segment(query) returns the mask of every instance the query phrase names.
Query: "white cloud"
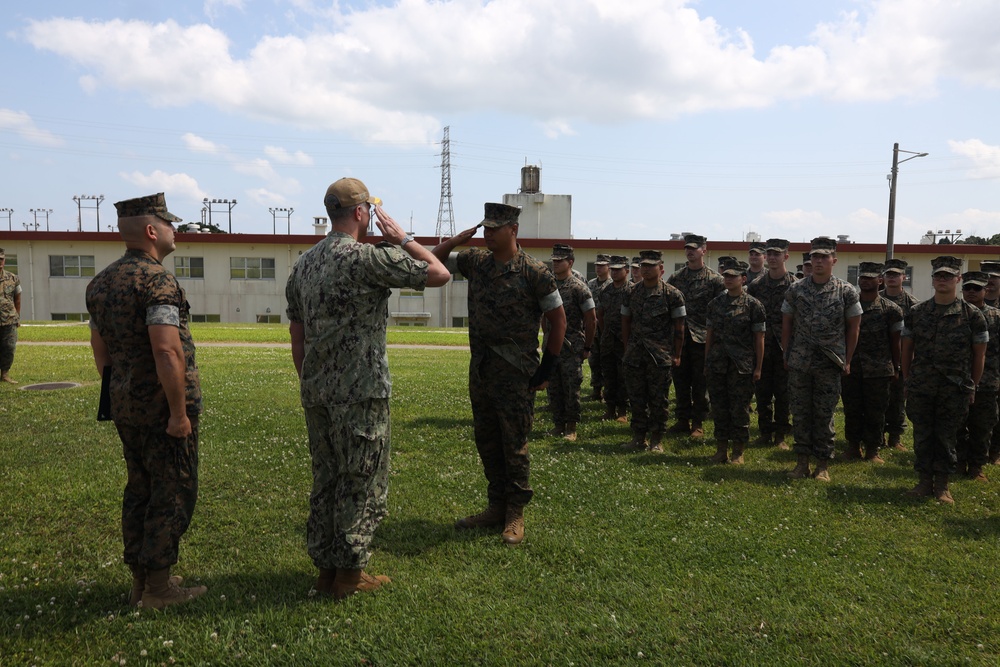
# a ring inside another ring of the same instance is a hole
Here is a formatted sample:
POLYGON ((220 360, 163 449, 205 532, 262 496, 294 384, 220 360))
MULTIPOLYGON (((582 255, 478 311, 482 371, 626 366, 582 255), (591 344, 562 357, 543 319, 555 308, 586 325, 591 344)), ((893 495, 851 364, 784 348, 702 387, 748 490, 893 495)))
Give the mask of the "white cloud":
POLYGON ((313 164, 313 158, 302 151, 298 151, 291 153, 285 149, 280 147, 266 146, 263 151, 269 158, 281 164, 291 164, 305 166, 309 166, 313 164))
MULTIPOLYGON (((874 0, 817 27, 803 46, 779 46, 764 54, 755 53, 752 35, 720 25, 713 17, 699 15, 700 5, 683 0, 553 0, 542 3, 525 0, 481 2, 406 0, 390 5, 320 7, 300 0, 290 6, 328 15, 308 32, 262 37, 246 55, 237 55, 222 27, 117 20, 98 22, 60 18, 30 22, 26 32, 29 43, 74 61, 103 85, 144 93, 151 103, 164 106, 200 103, 253 117, 305 127, 344 131, 369 140, 428 143, 438 135, 441 116, 488 110, 528 116, 544 124, 552 137, 569 132, 572 121, 615 122, 631 118, 667 119, 710 110, 764 107, 785 101, 820 97, 842 101, 911 98, 933 95, 942 79, 956 79, 973 86, 1000 87, 1000 44, 994 29, 1000 22, 1000 2, 975 0, 959 3, 931 3, 920 0, 874 0), (448 39, 428 39, 428 35, 448 35, 448 39)), ((206 11, 225 6, 243 8, 238 0, 208 0, 206 11)))
POLYGON ((283 205, 287 203, 286 198, 280 194, 263 188, 245 190, 250 199, 259 205, 267 207, 274 206, 283 205))
POLYGON ((59 137, 45 130, 38 128, 29 114, 8 109, 0 108, 0 130, 7 130, 15 132, 27 141, 44 146, 55 147, 64 145, 64 141, 59 137))
POLYGON ((989 145, 978 139, 971 139, 963 141, 948 141, 949 147, 953 153, 969 159, 973 166, 969 171, 969 175, 974 178, 1000 178, 1000 146, 989 145))
POLYGON ((229 8, 236 9, 240 11, 244 11, 245 5, 244 0, 205 0, 203 10, 206 16, 214 20, 221 14, 224 9, 229 8))
POLYGON ((182 140, 188 149, 195 152, 214 154, 219 154, 226 149, 209 140, 198 136, 192 133, 186 133, 182 136, 182 140))
POLYGON ((196 201, 200 206, 203 199, 209 196, 200 187, 195 178, 183 173, 171 174, 158 170, 146 175, 137 171, 128 173, 124 172, 119 173, 121 178, 147 192, 166 192, 168 203, 173 196, 196 201))

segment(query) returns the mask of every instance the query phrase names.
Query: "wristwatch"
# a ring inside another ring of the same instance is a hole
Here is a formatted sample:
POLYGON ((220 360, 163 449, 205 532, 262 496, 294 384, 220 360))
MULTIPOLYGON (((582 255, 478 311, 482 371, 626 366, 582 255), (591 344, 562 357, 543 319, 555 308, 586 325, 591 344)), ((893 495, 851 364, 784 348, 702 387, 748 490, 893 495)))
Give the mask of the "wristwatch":
POLYGON ((403 238, 400 243, 400 247, 403 248, 406 244, 415 240, 413 236, 409 234, 406 234, 403 238))

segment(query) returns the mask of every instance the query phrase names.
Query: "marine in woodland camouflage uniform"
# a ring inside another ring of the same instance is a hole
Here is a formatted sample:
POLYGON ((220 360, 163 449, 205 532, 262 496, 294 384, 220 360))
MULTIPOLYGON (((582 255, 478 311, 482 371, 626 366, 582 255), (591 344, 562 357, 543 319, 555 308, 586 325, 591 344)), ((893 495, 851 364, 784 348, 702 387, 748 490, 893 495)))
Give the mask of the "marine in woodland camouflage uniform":
MULTIPOLYGON (((566 317, 555 277, 545 265, 524 252, 516 242, 520 208, 488 202, 483 223, 486 248, 470 248, 458 253, 456 266, 468 280, 469 333, 471 354, 469 384, 477 447, 487 481, 488 507, 483 512, 457 520, 457 529, 505 525, 503 540, 509 544, 520 544, 524 534, 523 510, 533 496, 529 482, 530 464, 527 440, 531 429, 535 390, 545 385, 562 348, 566 325, 566 317), (543 315, 550 327, 541 364, 538 353, 538 329, 543 315)), ((435 251, 438 257, 471 239, 477 228, 473 228, 441 243, 435 251)))
POLYGON ((766 244, 761 241, 752 241, 748 250, 748 266, 746 278, 746 284, 748 285, 761 276, 767 273, 768 269, 766 265, 766 244))
MULTIPOLYGON (((897 374, 890 380, 889 401, 886 412, 885 432, 888 436, 888 446, 898 450, 906 450, 901 441, 901 437, 906 428, 906 423, 903 378, 897 367, 897 374)), ((901 308, 904 318, 919 300, 903 288, 902 284, 904 280, 908 263, 904 260, 896 258, 890 258, 884 263, 883 280, 885 287, 880 294, 901 308)))
POLYGON ((663 451, 661 442, 668 416, 668 396, 672 367, 680 364, 684 333, 685 309, 684 298, 680 291, 662 280, 662 252, 653 250, 641 252, 640 259, 643 282, 633 285, 622 307, 622 333, 626 346, 623 360, 630 406, 632 411, 632 441, 624 447, 638 450, 645 446, 645 437, 649 434, 649 450, 663 451))
POLYGON ((856 290, 848 283, 832 275, 836 259, 836 241, 821 236, 811 241, 812 274, 788 287, 783 306, 782 346, 785 350, 789 379, 790 409, 792 414, 797 466, 789 475, 797 479, 809 475, 809 456, 819 459, 814 476, 821 481, 830 481, 827 466, 834 453, 834 414, 840 395, 841 375, 850 373, 850 360, 854 353, 862 311, 856 290))
MULTIPOLYGON (((980 261, 980 270, 987 273, 989 280, 985 292, 985 304, 1000 308, 1000 261, 994 260, 980 261)), ((1000 429, 994 428, 990 439, 989 456, 989 462, 994 465, 1000 463, 1000 429)), ((998 392, 998 409, 1000 409, 1000 392, 998 392)))
POLYGON ((604 381, 604 398, 607 408, 601 419, 610 420, 627 421, 626 415, 628 400, 625 371, 623 363, 625 345, 622 338, 621 321, 621 309, 628 297, 632 284, 629 280, 628 261, 625 256, 611 256, 610 266, 612 281, 601 290, 597 298, 597 317, 600 324, 599 329, 602 337, 601 348, 601 359, 604 381))
POLYGON ((630 281, 633 285, 642 281, 641 272, 640 257, 635 255, 631 260, 630 265, 630 281))
POLYGON ((966 302, 980 308, 986 320, 989 337, 985 355, 984 369, 977 388, 975 400, 970 406, 965 426, 959 429, 956 448, 957 460, 957 472, 975 481, 988 481, 982 469, 989 461, 990 440, 998 421, 997 394, 1000 389, 1000 309, 985 304, 984 289, 989 280, 986 272, 976 271, 963 274, 963 295, 966 302))
POLYGON ((18 275, 5 270, 6 256, 4 249, 0 247, 0 381, 17 384, 8 374, 13 363, 18 336, 16 331, 20 325, 21 294, 22 290, 18 275))
POLYGON ((666 281, 683 293, 686 312, 684 350, 679 367, 674 370, 677 422, 671 430, 678 432, 686 432, 695 437, 703 436, 703 422, 708 413, 707 387, 705 382, 704 367, 705 358, 704 343, 706 330, 705 321, 708 303, 724 291, 723 281, 720 275, 704 264, 704 257, 706 250, 706 238, 699 235, 689 234, 684 236, 687 265, 670 276, 666 281))
POLYGON ((743 452, 749 441, 749 415, 754 383, 760 377, 764 351, 764 340, 767 317, 762 303, 744 291, 747 263, 733 261, 720 267, 726 288, 725 292, 709 303, 706 316, 706 359, 705 370, 712 408, 717 450, 712 460, 717 463, 726 463, 728 454, 728 444, 732 445, 732 463, 743 463, 743 452))
POLYGON ((879 455, 889 396, 889 384, 896 375, 899 364, 899 339, 902 328, 903 312, 897 305, 878 295, 878 289, 884 265, 872 262, 860 262, 859 273, 860 303, 863 311, 857 345, 850 365, 851 373, 841 377, 841 387, 847 445, 846 460, 862 459, 861 444, 865 446, 864 459, 877 463, 883 462, 879 455))
POLYGON ((390 243, 370 244, 362 241, 371 222, 373 201, 366 186, 357 179, 343 178, 330 185, 323 200, 332 224, 332 232, 297 259, 285 288, 295 364, 309 439, 313 475, 307 531, 307 550, 320 573, 316 590, 342 598, 340 584, 355 572, 358 576, 369 563, 374 532, 385 514, 389 478, 391 381, 386 350, 387 303, 393 288, 421 289, 442 284, 441 279, 428 283, 432 267, 446 273, 445 267, 381 211, 377 211, 379 227, 390 243))
MULTIPOLYGON (((596 314, 594 301, 588 286, 571 272, 575 255, 572 247, 565 244, 554 244, 551 259, 556 280, 565 313, 566 329, 561 352, 550 377, 548 392, 554 424, 552 435, 561 436, 570 441, 576 441, 576 425, 580 422, 581 408, 580 392, 583 379, 583 361, 591 356, 596 332, 596 314)), ((544 330, 548 333, 548 320, 543 320, 544 330)))
MULTIPOLYGON (((173 223, 181 220, 168 211, 162 193, 115 203, 120 231, 128 249, 125 254, 96 275, 86 289, 86 304, 90 317, 91 343, 96 365, 109 384, 111 415, 123 445, 127 477, 122 503, 123 559, 133 572, 132 603, 153 606, 148 585, 154 579, 167 587, 170 569, 178 560, 179 541, 190 525, 197 499, 199 417, 203 406, 195 348, 188 326, 190 308, 178 281, 160 262, 175 249, 173 223)), ((176 603, 204 593, 206 588, 174 589, 176 603)), ((156 590, 156 597, 167 597, 167 591, 156 590)))
POLYGON ((758 426, 762 443, 773 444, 782 449, 788 449, 784 439, 790 429, 789 414, 788 377, 781 342, 782 320, 782 307, 787 289, 797 279, 784 267, 788 257, 789 242, 785 239, 771 238, 765 244, 767 271, 747 286, 747 292, 763 304, 767 317, 767 331, 765 335, 764 359, 760 377, 755 386, 758 426))
MULTIPOLYGON (((602 390, 604 386, 603 371, 600 360, 601 340, 600 326, 595 334, 591 353, 588 358, 591 374, 592 400, 602 401, 602 390)), ((596 305, 601 290, 611 284, 612 280, 609 274, 609 268, 610 255, 601 253, 597 255, 595 262, 596 277, 586 282, 596 305)))
POLYGON ((904 319, 901 363, 907 390, 906 409, 913 426, 915 466, 920 482, 907 493, 914 496, 935 495, 941 502, 954 503, 949 490, 949 475, 956 471, 956 441, 958 429, 964 424, 982 374, 989 335, 986 320, 980 309, 957 298, 957 289, 961 273, 961 260, 951 256, 941 256, 932 260, 934 297, 915 305, 904 319))

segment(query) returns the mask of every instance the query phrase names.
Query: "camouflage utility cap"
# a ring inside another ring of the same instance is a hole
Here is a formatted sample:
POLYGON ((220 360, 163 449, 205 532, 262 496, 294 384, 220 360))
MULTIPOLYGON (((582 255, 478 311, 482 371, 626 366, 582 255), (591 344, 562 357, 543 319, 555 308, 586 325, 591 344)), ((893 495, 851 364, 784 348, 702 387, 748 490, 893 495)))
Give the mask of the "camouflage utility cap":
POLYGON ((746 262, 742 262, 734 259, 720 264, 720 273, 724 276, 741 276, 745 275, 749 266, 746 262))
POLYGON ((811 265, 811 253, 809 252, 804 252, 803 255, 803 263, 804 264, 800 265, 800 268, 806 265, 811 265))
POLYGON ((753 253, 762 254, 766 251, 766 246, 764 242, 759 241, 755 241, 750 243, 749 252, 753 253))
POLYGON ((905 273, 908 263, 904 260, 895 258, 891 258, 885 261, 883 272, 886 273, 905 273))
POLYGON ((971 271, 965 273, 962 275, 963 285, 976 285, 984 287, 988 284, 989 277, 985 272, 979 271, 971 271))
POLYGON ((640 265, 640 258, 639 256, 636 256, 632 257, 630 265, 634 268, 638 268, 640 265))
POLYGON ((771 238, 766 241, 765 247, 765 251, 787 252, 789 247, 789 241, 785 239, 775 238, 771 238))
POLYGON ((992 277, 1000 277, 1000 261, 994 260, 984 260, 980 262, 980 270, 992 277))
POLYGON ((324 205, 330 209, 350 209, 362 203, 376 204, 375 199, 371 197, 369 192, 364 183, 357 179, 344 177, 331 184, 327 189, 324 199, 324 205))
POLYGON ((498 203, 486 203, 484 206, 484 218, 481 224, 486 227, 493 228, 497 228, 512 224, 517 224, 521 210, 519 207, 498 203))
POLYGON ((611 256, 607 254, 598 254, 595 261, 595 265, 605 265, 610 264, 611 256))
POLYGON ((859 269, 858 277, 876 278, 880 277, 883 272, 883 266, 881 263, 871 262, 860 262, 859 269))
POLYGON ((574 249, 570 246, 566 244, 554 244, 552 251, 551 260, 557 260, 574 259, 574 249))
POLYGON ((182 219, 169 212, 166 205, 163 192, 152 195, 120 201, 114 204, 119 218, 125 218, 152 215, 170 223, 183 221, 182 219))
POLYGON ((811 244, 810 255, 815 254, 825 254, 830 255, 836 253, 837 248, 837 244, 836 240, 826 237, 819 237, 812 239, 811 244))
POLYGON ((705 245, 707 241, 706 237, 695 234, 686 234, 684 237, 684 248, 697 248, 705 245))
POLYGON ((940 256, 932 259, 932 265, 933 273, 949 273, 953 275, 960 276, 962 272, 961 270, 962 262, 959 258, 952 256, 940 256))
POLYGON ((639 263, 641 265, 658 265, 662 260, 662 255, 661 251, 655 250, 645 250, 640 252, 639 263))
POLYGON ((624 269, 628 267, 629 262, 627 257, 623 256, 615 255, 611 255, 609 259, 609 269, 624 269))
POLYGON ((737 258, 733 256, 722 256, 718 258, 718 265, 720 269, 725 265, 737 262, 737 258))

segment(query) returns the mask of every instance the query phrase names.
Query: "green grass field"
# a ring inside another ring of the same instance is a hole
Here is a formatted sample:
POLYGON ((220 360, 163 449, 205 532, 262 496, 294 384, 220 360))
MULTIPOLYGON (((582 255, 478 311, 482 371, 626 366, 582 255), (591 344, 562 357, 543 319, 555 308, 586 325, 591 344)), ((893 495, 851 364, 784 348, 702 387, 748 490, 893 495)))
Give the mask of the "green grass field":
POLYGON ((519 548, 505 547, 496 532, 457 533, 454 519, 483 506, 485 485, 474 448, 466 379, 468 352, 458 349, 393 349, 393 465, 389 515, 377 533, 371 570, 394 578, 386 590, 336 603, 308 595, 315 576, 304 538, 310 480, 308 448, 289 351, 283 347, 204 347, 198 351, 206 410, 202 419, 200 500, 175 573, 209 586, 208 595, 194 603, 160 612, 131 610, 125 602, 130 577, 121 562, 118 512, 125 471, 113 425, 94 422, 99 386, 87 346, 24 345, 18 348, 13 374, 23 383, 65 380, 84 383, 77 389, 38 393, 0 386, 0 412, 5 434, 0 459, 0 665, 196 665, 659 664, 702 665, 1000 665, 1000 517, 1000 471, 989 468, 990 483, 956 482, 954 507, 903 496, 915 480, 910 453, 889 453, 886 465, 833 464, 831 483, 787 480, 793 454, 751 447, 744 467, 708 465, 713 443, 671 438, 664 455, 621 453, 626 427, 597 421, 601 406, 587 401, 577 444, 545 436, 547 413, 539 413, 532 441, 534 500, 526 512, 527 541, 519 548))

